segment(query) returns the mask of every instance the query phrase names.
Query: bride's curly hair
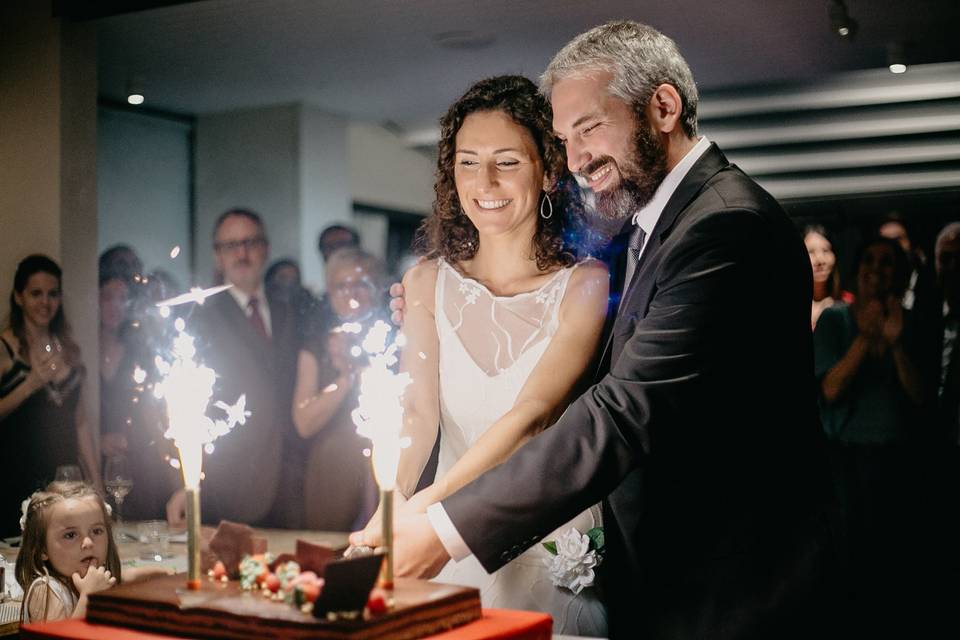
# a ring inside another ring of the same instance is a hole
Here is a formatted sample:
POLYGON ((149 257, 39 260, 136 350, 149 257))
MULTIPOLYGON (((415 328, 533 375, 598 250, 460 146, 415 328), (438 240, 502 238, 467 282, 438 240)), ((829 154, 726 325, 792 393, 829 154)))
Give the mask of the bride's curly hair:
POLYGON ((435 189, 436 196, 431 213, 418 229, 414 242, 415 252, 428 258, 442 257, 451 263, 472 258, 478 249, 478 231, 462 210, 454 178, 457 133, 469 115, 476 112, 501 111, 529 132, 535 143, 549 182, 554 185, 549 193, 553 206, 554 215, 546 220, 537 213, 537 229, 533 239, 531 255, 541 271, 573 264, 580 255, 574 243, 583 220, 583 207, 578 186, 566 167, 566 155, 562 144, 552 131, 552 113, 549 103, 538 91, 533 82, 523 76, 505 75, 479 81, 451 106, 441 122, 435 189))

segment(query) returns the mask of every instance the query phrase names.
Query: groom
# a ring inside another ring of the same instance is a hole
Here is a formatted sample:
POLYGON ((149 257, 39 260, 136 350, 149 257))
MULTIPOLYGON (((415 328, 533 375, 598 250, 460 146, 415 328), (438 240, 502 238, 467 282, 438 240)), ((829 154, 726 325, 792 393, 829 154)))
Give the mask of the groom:
POLYGON ((635 22, 613 22, 581 34, 556 55, 542 78, 542 88, 552 101, 555 131, 566 143, 569 167, 590 182, 599 214, 624 221, 616 243, 623 247, 612 268, 613 290, 623 291, 595 385, 570 405, 560 420, 500 465, 420 516, 401 519, 396 525, 396 564, 400 573, 433 576, 448 559, 474 554, 488 571, 495 571, 593 503, 604 500, 606 551, 602 579, 613 638, 764 638, 825 637, 833 631, 826 611, 832 550, 825 514, 829 491, 815 397, 809 314, 811 279, 809 261, 796 231, 776 201, 727 160, 717 147, 697 135, 697 92, 689 68, 669 37, 635 22))

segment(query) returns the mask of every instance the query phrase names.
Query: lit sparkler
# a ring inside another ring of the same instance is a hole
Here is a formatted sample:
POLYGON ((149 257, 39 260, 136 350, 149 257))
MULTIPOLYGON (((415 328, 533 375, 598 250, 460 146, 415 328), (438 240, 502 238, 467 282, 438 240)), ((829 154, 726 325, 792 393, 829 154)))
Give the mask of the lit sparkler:
POLYGON ((245 407, 245 396, 241 395, 233 406, 218 400, 214 405, 226 414, 226 418, 213 420, 206 415, 216 377, 216 371, 195 361, 196 350, 193 337, 186 333, 184 321, 179 317, 174 325, 178 332, 173 342, 172 360, 168 361, 158 355, 154 361, 162 379, 154 386, 154 396, 167 400, 168 427, 165 436, 173 440, 178 450, 181 473, 187 495, 188 551, 188 588, 198 589, 200 585, 200 516, 199 488, 202 475, 203 451, 212 451, 213 441, 229 432, 238 424, 244 424, 250 414, 245 407))
POLYGON ((358 407, 351 413, 358 434, 371 440, 371 454, 374 473, 381 495, 381 514, 383 530, 383 541, 387 554, 382 586, 389 589, 393 587, 393 551, 392 544, 393 496, 401 450, 410 444, 409 438, 401 436, 403 409, 400 399, 406 387, 412 380, 407 372, 396 374, 391 369, 398 361, 397 352, 404 343, 403 335, 399 335, 391 342, 387 342, 392 327, 383 321, 377 321, 362 341, 362 348, 369 356, 369 364, 360 375, 360 388, 358 407))
POLYGON ((155 303, 155 306, 160 307, 161 309, 188 303, 196 303, 202 305, 207 298, 230 288, 234 285, 227 284, 204 289, 197 287, 192 288, 187 292, 171 298, 155 303))

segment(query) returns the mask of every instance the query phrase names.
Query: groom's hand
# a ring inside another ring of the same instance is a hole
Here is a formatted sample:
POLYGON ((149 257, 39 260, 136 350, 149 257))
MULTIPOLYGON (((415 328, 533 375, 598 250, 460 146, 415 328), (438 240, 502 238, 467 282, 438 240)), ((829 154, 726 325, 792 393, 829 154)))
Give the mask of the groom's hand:
MULTIPOLYGON (((401 577, 430 578, 436 576, 450 558, 424 513, 400 516, 395 522, 394 531, 394 570, 396 575, 401 577)), ((368 531, 356 532, 350 536, 350 543, 356 545, 361 544, 376 548, 382 545, 381 531, 368 531)))
POLYGON ((389 305, 391 312, 391 320, 398 326, 402 326, 403 322, 405 305, 404 302, 404 288, 402 284, 398 282, 392 284, 389 290, 391 298, 389 305))

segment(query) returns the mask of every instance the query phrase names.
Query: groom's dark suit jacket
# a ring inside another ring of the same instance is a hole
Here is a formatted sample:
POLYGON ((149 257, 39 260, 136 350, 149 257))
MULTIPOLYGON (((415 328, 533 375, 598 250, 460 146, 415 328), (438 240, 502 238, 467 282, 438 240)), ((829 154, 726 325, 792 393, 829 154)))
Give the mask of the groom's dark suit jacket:
MULTIPOLYGON (((233 404, 241 394, 246 394, 246 407, 252 413, 247 422, 215 441, 215 451, 204 460, 205 478, 201 484, 202 516, 204 522, 216 525, 221 518, 254 525, 281 527, 297 525, 290 518, 302 512, 302 471, 291 453, 303 449, 292 425, 291 408, 296 369, 297 344, 295 318, 288 305, 268 297, 272 332, 269 340, 258 334, 241 308, 227 291, 208 299, 204 305, 197 307, 188 323, 188 330, 196 333, 199 352, 204 362, 218 373, 213 399, 233 404)), ((214 418, 223 417, 223 413, 213 408, 208 414, 214 418)))
MULTIPOLYGON (((571 404, 559 421, 519 450, 513 457, 442 503, 463 539, 488 571, 494 571, 588 506, 605 498, 606 553, 603 585, 613 638, 790 638, 817 627, 825 571, 833 557, 824 511, 830 492, 815 396, 809 311, 812 284, 809 261, 798 234, 776 201, 712 147, 699 159, 675 191, 650 236, 634 278, 610 332, 596 385, 571 404)), ((613 259, 613 290, 622 285, 624 259, 613 259)), ((624 244, 629 227, 614 241, 624 244)))

